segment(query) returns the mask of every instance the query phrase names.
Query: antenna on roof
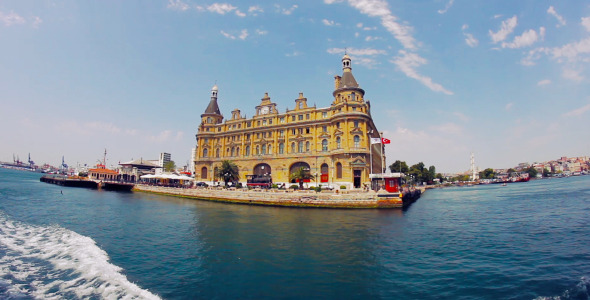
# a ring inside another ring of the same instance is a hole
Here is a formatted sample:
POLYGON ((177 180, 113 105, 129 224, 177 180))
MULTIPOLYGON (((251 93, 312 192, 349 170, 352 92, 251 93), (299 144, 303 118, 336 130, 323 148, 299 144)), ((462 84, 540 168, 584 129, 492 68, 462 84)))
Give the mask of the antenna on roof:
POLYGON ((345 46, 345 56, 347 53, 347 48, 345 46))

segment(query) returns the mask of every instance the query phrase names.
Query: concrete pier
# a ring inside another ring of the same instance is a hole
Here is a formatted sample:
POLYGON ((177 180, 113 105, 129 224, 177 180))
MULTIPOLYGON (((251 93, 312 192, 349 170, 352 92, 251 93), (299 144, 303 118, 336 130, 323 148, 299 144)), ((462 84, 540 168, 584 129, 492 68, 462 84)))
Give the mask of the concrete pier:
POLYGON ((368 208, 402 208, 405 204, 398 195, 387 195, 378 193, 373 191, 324 191, 320 192, 310 191, 302 191, 280 190, 273 189, 267 190, 224 189, 218 188, 181 188, 165 187, 137 184, 132 191, 146 192, 165 195, 176 196, 203 200, 244 204, 278 206, 297 207, 338 208, 349 208, 353 209, 368 208))

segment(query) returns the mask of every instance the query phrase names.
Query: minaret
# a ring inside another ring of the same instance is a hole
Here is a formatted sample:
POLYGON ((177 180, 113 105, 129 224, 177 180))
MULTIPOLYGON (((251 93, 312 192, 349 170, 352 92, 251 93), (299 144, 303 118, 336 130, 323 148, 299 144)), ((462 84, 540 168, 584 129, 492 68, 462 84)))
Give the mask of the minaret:
POLYGON ((221 123, 224 117, 221 115, 217 101, 218 93, 218 89, 217 85, 214 85, 211 90, 211 98, 210 102, 205 111, 201 116, 202 120, 202 124, 212 125, 221 123))

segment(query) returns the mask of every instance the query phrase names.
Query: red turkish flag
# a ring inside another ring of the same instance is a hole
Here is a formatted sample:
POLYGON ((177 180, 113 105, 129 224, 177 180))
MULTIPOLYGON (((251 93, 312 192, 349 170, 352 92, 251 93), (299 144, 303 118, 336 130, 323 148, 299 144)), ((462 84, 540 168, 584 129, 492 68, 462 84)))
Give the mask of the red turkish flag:
POLYGON ((392 142, 390 140, 385 138, 381 138, 383 144, 389 144, 392 142))

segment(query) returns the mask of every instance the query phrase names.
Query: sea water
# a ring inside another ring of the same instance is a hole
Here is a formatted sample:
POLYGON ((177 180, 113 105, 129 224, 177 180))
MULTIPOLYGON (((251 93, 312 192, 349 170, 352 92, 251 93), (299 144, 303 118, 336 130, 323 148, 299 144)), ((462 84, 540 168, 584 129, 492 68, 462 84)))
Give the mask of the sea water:
POLYGON ((590 176, 549 179, 506 185, 491 185, 429 190, 406 210, 360 210, 283 208, 227 204, 160 196, 142 193, 122 193, 57 186, 39 182, 40 174, 0 169, 0 298, 25 299, 298 299, 306 298, 321 299, 588 299, 590 286, 590 176))

